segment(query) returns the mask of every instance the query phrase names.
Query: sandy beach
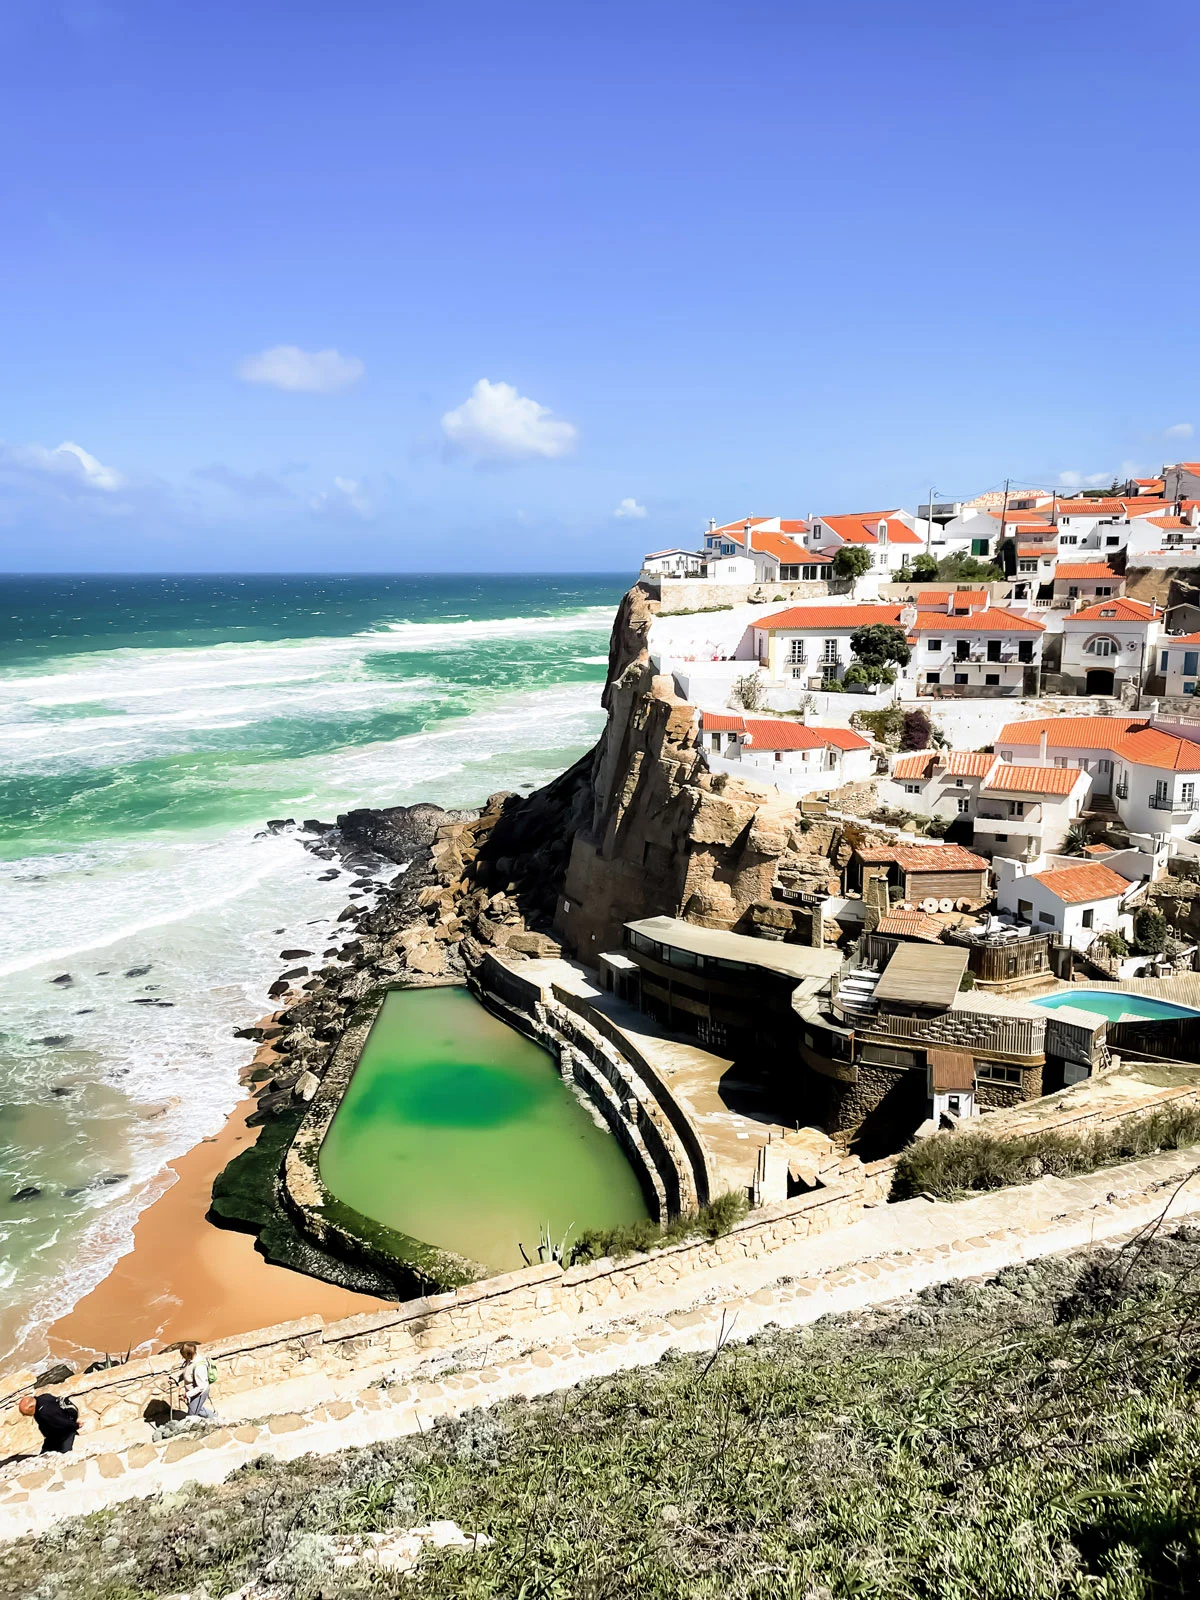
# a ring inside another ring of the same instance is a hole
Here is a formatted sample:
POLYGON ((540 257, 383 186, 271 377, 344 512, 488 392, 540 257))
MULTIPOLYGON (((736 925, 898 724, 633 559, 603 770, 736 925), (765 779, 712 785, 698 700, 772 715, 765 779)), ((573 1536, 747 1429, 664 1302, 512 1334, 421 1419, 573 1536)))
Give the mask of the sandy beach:
MULTIPOLYGON (((215 1226, 206 1219, 214 1177, 232 1158, 255 1141, 259 1130, 245 1125, 257 1102, 248 1097, 235 1108, 221 1132, 167 1165, 177 1181, 138 1218, 132 1251, 117 1261, 109 1275, 48 1331, 51 1356, 83 1363, 100 1354, 156 1347, 188 1338, 202 1342, 317 1313, 330 1320, 379 1307, 386 1303, 268 1263, 256 1250, 253 1235, 215 1226)), ((247 1069, 271 1063, 272 1051, 265 1044, 247 1069)))

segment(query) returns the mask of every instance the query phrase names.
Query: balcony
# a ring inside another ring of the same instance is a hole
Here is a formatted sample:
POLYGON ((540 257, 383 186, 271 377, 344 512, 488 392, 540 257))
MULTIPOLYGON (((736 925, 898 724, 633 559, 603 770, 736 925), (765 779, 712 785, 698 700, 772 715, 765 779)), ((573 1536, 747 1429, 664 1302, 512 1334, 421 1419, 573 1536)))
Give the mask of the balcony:
POLYGON ((1149 796, 1148 803, 1151 809, 1167 812, 1189 813, 1193 810, 1194 806, 1175 802, 1171 796, 1156 793, 1149 796))
POLYGON ((1121 800, 1127 799, 1129 794, 1128 778, 1123 778, 1118 780, 1113 792, 1116 799, 1121 800))

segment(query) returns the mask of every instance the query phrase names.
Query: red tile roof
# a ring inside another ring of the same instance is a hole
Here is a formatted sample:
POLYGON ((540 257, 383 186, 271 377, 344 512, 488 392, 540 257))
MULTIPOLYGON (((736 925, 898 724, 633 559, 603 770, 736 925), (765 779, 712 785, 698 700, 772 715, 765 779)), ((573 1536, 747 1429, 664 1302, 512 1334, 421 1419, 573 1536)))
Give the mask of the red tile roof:
POLYGON ((1118 579, 1120 575, 1116 574, 1106 563, 1060 563, 1056 566, 1055 575, 1056 580, 1099 579, 1097 580, 1118 579))
POLYGON ((826 743, 846 750, 870 748, 870 741, 852 730, 838 727, 831 727, 818 730, 824 735, 826 743))
POLYGON ((1068 796, 1086 775, 1081 769, 1032 766, 1000 763, 985 785, 988 790, 1068 796))
MULTIPOLYGON (((1174 530, 1194 529, 1194 525, 1182 517, 1175 515, 1150 516, 1146 519, 1159 528, 1174 530)), ((1195 530, 1199 535, 1200 530, 1195 530)))
POLYGON ((1195 474, 1200 474, 1200 462, 1179 462, 1177 467, 1195 474))
POLYGON ((927 614, 919 615, 915 627, 920 632, 941 632, 946 633, 979 631, 984 632, 1015 632, 1038 633, 1045 631, 1045 624, 1000 607, 992 607, 985 610, 976 611, 967 616, 947 616, 943 619, 927 614))
POLYGON ((1161 617, 1161 612, 1143 602, 1119 596, 1103 599, 1074 613, 1065 616, 1063 621, 1076 622, 1088 622, 1105 620, 1126 622, 1137 621, 1147 622, 1161 617))
POLYGON ((1140 489, 1157 491, 1161 493, 1165 487, 1165 482, 1162 478, 1152 479, 1134 479, 1133 481, 1140 489))
POLYGON ((1114 847, 1103 843, 1098 843, 1094 844, 1083 846, 1083 853, 1090 856, 1102 856, 1110 853, 1114 853, 1114 847))
POLYGON ((752 551, 771 554, 783 564, 819 564, 832 562, 833 555, 823 551, 811 551, 796 543, 784 534, 771 532, 757 532, 752 530, 752 551))
POLYGON ((1161 770, 1191 772, 1200 772, 1200 744, 1171 735, 1160 730, 1147 727, 1127 735, 1115 748, 1118 755, 1129 762, 1161 770))
POLYGON ((906 845, 858 848, 854 853, 866 864, 882 864, 894 862, 907 872, 982 871, 987 870, 987 861, 960 846, 943 844, 926 846, 906 845))
POLYGON ((746 718, 745 723, 746 741, 752 748, 784 751, 835 747, 848 750, 869 748, 869 741, 848 729, 807 726, 786 720, 746 718))
POLYGON ((924 779, 928 774, 937 756, 937 752, 927 751, 897 757, 891 776, 896 780, 909 780, 924 779))
POLYGON ((882 918, 874 931, 883 935, 910 937, 933 943, 941 943, 942 926, 934 918, 921 911, 898 911, 891 912, 882 918))
POLYGON ((1120 498, 1060 500, 1057 505, 1058 515, 1107 517, 1123 514, 1126 508, 1126 501, 1120 498))
POLYGON ((926 541, 924 537, 898 520, 888 519, 887 525, 888 531, 888 542, 895 544, 909 544, 924 545, 926 541))
POLYGON ((993 753, 965 751, 926 751, 898 757, 892 772, 893 778, 905 779, 922 778, 928 775, 935 763, 939 763, 947 776, 984 776, 997 759, 993 753))
POLYGON ((1045 718, 1033 718, 1009 723, 1002 728, 995 741, 997 750, 1003 745, 1038 746, 1042 732, 1046 731, 1048 747, 1113 750, 1131 728, 1143 728, 1146 719, 1114 716, 1064 716, 1045 718))
POLYGON ((754 627, 769 631, 819 629, 851 629, 877 623, 898 624, 902 607, 897 604, 864 604, 796 606, 752 622, 754 627))
MULTIPOLYGON (((821 516, 820 521, 838 535, 844 542, 858 544, 878 544, 877 528, 880 521, 888 524, 890 538, 891 520, 895 515, 895 509, 878 512, 821 516)), ((925 541, 917 539, 921 544, 925 541)))
POLYGON ((703 711, 701 715, 702 731, 743 732, 745 727, 745 720, 740 714, 728 714, 703 711))
POLYGON ((1131 882, 1106 866, 1094 863, 1076 867, 1058 868, 1032 875, 1034 879, 1065 903, 1072 904, 1117 897, 1126 893, 1132 887, 1131 882))
POLYGON ((1180 636, 1170 636, 1160 641, 1162 645, 1169 647, 1180 645, 1200 645, 1200 631, 1180 636))
POLYGON ((954 606, 962 606, 969 609, 988 605, 989 597, 988 591, 960 590, 923 591, 916 598, 915 603, 919 609, 942 609, 947 615, 952 614, 947 608, 952 602, 954 606))

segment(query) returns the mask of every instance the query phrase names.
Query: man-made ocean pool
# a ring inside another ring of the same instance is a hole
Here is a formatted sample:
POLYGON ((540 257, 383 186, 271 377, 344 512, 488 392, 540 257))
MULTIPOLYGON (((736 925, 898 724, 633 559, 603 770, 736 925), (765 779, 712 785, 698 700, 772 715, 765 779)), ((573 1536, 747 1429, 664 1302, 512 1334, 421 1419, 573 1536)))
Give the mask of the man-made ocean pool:
POLYGON ((1123 1017, 1143 1020, 1191 1018, 1200 1018, 1200 1011, 1140 994, 1079 988, 1064 991, 1030 1001, 1034 1005, 1054 1010, 1067 1006, 1089 1011, 1115 1021, 1123 1017))
POLYGON ((462 987, 453 986, 394 991, 387 996, 319 1153, 321 1177, 336 1198, 402 1233, 502 1271, 522 1266, 521 1244, 535 1263, 540 1231, 547 1227, 556 1243, 573 1223, 573 1238, 585 1229, 630 1223, 648 1215, 638 1179, 616 1138, 597 1122, 560 1076, 548 1053, 493 1016, 462 987))

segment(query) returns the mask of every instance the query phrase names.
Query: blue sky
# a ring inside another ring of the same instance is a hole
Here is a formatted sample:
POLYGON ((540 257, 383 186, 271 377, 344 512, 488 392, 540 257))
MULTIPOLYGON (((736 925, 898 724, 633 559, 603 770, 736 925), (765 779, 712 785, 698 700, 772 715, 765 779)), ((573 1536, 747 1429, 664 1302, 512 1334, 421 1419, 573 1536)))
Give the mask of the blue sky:
POLYGON ((694 540, 705 519, 915 505, 931 481, 946 495, 975 493, 1004 479, 1071 482, 1200 455, 1197 127, 1186 79, 1200 36, 1195 5, 861 3, 678 0, 431 5, 398 0, 8 1, 0 15, 0 217, 0 565, 6 570, 621 570, 646 549, 694 540))

